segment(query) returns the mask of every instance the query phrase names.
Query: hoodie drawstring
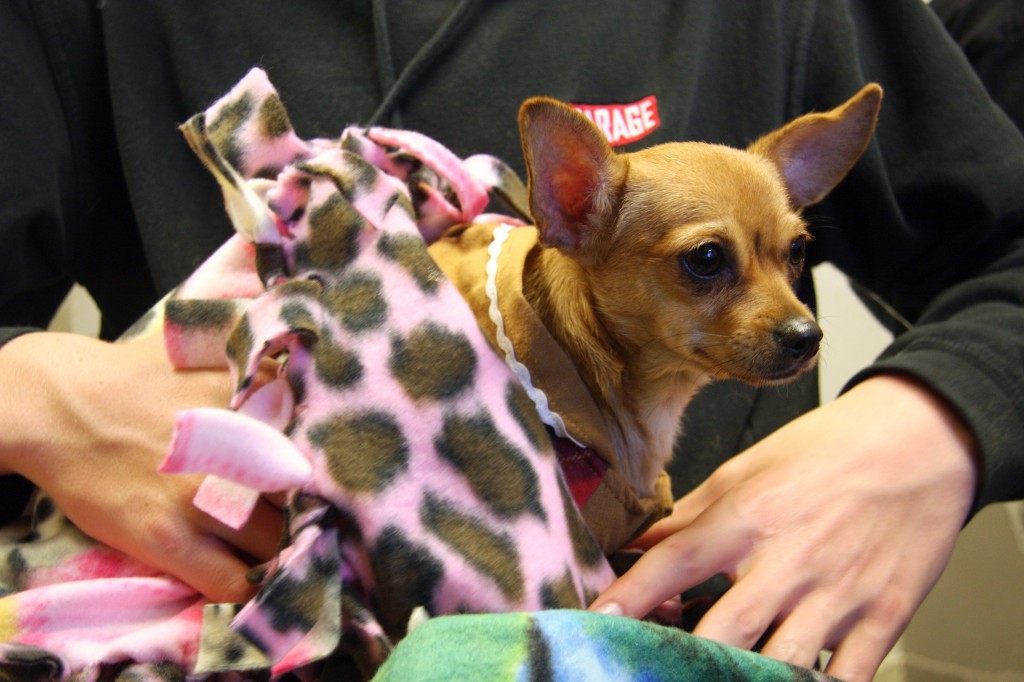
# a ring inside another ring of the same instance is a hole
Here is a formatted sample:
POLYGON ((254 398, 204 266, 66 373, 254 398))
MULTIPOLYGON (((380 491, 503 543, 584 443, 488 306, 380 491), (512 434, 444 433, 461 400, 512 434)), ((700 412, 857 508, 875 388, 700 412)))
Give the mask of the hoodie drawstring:
POLYGON ((387 20, 386 0, 372 0, 372 15, 378 62, 378 79, 384 96, 377 109, 367 122, 367 125, 381 125, 385 120, 390 127, 403 128, 399 109, 402 101, 412 88, 459 36, 477 3, 477 0, 461 0, 445 21, 396 77, 387 20))

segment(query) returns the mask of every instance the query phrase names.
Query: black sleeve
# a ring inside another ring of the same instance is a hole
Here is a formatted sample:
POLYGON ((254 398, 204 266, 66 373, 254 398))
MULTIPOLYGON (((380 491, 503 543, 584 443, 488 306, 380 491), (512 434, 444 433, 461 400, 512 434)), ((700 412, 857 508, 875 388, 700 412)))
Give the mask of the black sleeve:
POLYGON ((130 323, 156 297, 146 269, 119 162, 109 102, 96 3, 91 0, 68 0, 57 4, 41 0, 11 0, 0 4, 0 42, 4 47, 0 75, 4 90, 0 103, 0 241, 4 246, 0 262, 0 325, 44 327, 75 280, 89 289, 103 313, 103 333, 109 339, 130 323))
POLYGON ((0 78, 5 90, 0 109, 0 172, 0 236, 4 246, 3 267, 0 271, 0 322, 44 327, 74 280, 70 262, 71 234, 64 217, 73 210, 73 162, 67 126, 32 9, 27 2, 14 1, 0 5, 0 40, 5 46, 5 56, 0 61, 0 78))
POLYGON ((921 0, 853 1, 844 6, 830 0, 820 4, 807 52, 803 99, 808 108, 822 109, 846 98, 865 81, 880 81, 886 92, 875 141, 851 176, 811 216, 812 224, 824 226, 816 231, 817 258, 832 260, 851 277, 889 304, 909 324, 876 363, 853 378, 853 384, 880 372, 904 373, 926 384, 964 419, 978 442, 983 466, 975 510, 990 502, 1024 497, 1024 288, 1024 137, 995 105, 935 16, 921 0))
POLYGON ((1024 31, 1024 4, 1017 0, 932 0, 929 5, 940 18, 951 35, 962 49, 995 101, 1002 107, 1019 128, 1024 129, 1024 31))

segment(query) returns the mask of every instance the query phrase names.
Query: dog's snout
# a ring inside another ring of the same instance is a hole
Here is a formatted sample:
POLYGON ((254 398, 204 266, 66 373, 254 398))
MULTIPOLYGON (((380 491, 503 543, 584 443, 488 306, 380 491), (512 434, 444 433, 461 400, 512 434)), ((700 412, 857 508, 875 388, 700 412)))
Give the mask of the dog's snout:
POLYGON ((784 320, 775 328, 774 335, 780 348, 787 354, 795 360, 800 361, 808 360, 816 355, 823 335, 821 329, 812 319, 805 317, 792 317, 784 320))

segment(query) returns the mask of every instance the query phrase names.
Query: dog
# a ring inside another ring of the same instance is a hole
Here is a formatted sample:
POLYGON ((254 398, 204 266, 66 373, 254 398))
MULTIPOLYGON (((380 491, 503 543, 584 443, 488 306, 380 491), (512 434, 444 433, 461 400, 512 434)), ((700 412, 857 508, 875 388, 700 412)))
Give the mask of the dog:
MULTIPOLYGON (((671 455, 684 409, 697 392, 714 379, 735 379, 754 385, 777 385, 814 367, 822 334, 810 310, 795 296, 794 285, 803 270, 810 233, 800 210, 821 200, 848 172, 867 147, 876 125, 883 90, 871 83, 833 111, 806 114, 756 140, 744 150, 698 142, 666 143, 632 153, 616 153, 596 126, 573 107, 549 98, 531 98, 520 108, 519 125, 528 173, 529 208, 539 242, 522 261, 522 294, 574 368, 596 406, 611 446, 612 464, 641 497, 652 495, 671 455)), ((459 269, 447 262, 451 255, 431 248, 446 274, 459 282, 459 269)), ((480 285, 464 277, 459 286, 468 297, 480 285)), ((556 417, 545 420, 560 430, 556 417)), ((448 238, 465 239, 465 231, 448 238)))

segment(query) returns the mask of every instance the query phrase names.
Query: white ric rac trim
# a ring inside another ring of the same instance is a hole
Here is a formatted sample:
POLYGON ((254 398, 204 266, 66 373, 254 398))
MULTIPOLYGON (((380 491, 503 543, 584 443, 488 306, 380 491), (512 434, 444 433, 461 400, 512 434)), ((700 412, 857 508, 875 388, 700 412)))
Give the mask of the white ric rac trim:
POLYGON ((496 342, 504 354, 505 362, 517 377, 535 406, 542 421, 553 429, 558 437, 567 438, 582 448, 586 447, 570 435, 560 415, 550 409, 547 396, 542 390, 533 385, 529 369, 517 359, 512 343, 506 334, 503 320, 498 304, 498 295, 496 281, 499 255, 503 245, 514 226, 502 223, 494 232, 494 238, 488 248, 489 258, 486 267, 486 278, 485 291, 489 300, 489 316, 496 327, 496 342))

